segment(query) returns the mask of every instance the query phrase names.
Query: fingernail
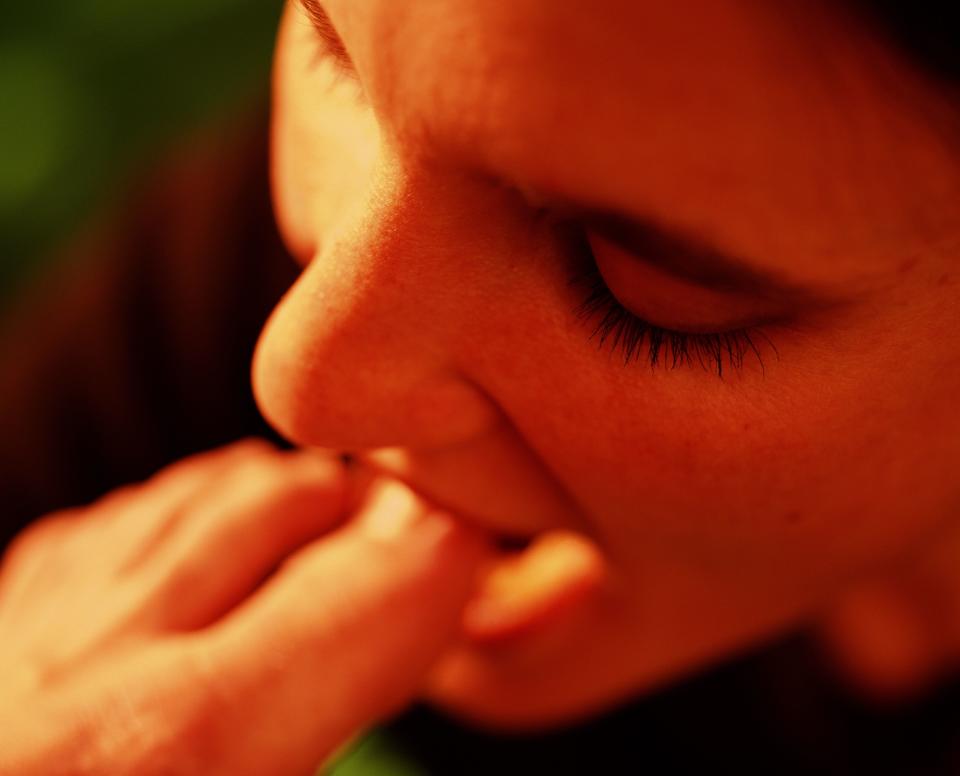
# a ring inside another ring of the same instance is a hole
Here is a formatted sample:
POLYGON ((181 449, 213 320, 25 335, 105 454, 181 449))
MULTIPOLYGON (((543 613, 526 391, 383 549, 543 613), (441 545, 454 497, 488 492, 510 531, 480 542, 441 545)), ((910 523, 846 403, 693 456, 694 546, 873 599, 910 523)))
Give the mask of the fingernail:
POLYGON ((415 524, 423 518, 427 511, 419 498, 406 486, 395 481, 384 480, 374 485, 370 499, 364 507, 360 519, 363 530, 370 537, 384 541, 392 541, 409 532, 415 524))

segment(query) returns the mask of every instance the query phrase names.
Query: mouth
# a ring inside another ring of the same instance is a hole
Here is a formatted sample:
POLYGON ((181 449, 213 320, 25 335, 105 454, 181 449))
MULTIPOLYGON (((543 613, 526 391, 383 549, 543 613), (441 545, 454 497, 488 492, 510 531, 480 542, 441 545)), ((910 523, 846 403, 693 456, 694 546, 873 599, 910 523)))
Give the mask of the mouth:
POLYGON ((602 590, 608 575, 606 563, 596 544, 580 533, 566 529, 550 529, 534 532, 506 532, 498 527, 498 521, 481 518, 469 511, 437 499, 408 478, 389 470, 373 461, 364 460, 359 465, 371 472, 371 477, 384 476, 401 482, 426 501, 488 535, 491 541, 490 557, 479 575, 476 588, 464 610, 461 623, 461 634, 467 642, 478 647, 500 646, 530 638, 568 622, 602 590))
POLYGON ((487 535, 497 549, 505 553, 517 553, 527 548, 542 531, 533 531, 505 529, 502 521, 481 514, 439 496, 405 473, 386 466, 375 458, 365 456, 359 457, 344 453, 341 458, 353 472, 355 481, 353 502, 358 503, 363 497, 363 493, 376 478, 383 477, 403 484, 425 501, 442 511, 454 516, 463 523, 487 535))

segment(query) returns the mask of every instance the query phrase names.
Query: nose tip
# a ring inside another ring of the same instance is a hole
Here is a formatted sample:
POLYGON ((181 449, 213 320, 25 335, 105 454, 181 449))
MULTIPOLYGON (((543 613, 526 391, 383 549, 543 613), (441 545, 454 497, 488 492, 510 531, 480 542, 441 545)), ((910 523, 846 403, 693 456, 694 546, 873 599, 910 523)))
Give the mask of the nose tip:
POLYGON ((498 422, 499 414, 492 402, 457 368, 456 345, 428 305, 412 308, 396 302, 389 288, 385 293, 362 283, 346 284, 310 266, 284 298, 267 323, 255 353, 252 370, 254 392, 264 417, 294 443, 356 451, 393 446, 432 448, 455 444, 498 422))

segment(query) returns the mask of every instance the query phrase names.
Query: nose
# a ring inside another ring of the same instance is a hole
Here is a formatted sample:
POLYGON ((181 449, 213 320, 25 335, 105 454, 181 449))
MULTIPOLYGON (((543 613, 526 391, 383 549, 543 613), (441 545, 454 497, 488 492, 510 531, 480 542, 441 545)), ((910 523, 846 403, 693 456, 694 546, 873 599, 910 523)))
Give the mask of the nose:
POLYGON ((470 257, 479 243, 476 223, 468 208, 451 196, 449 188, 393 171, 381 172, 361 213, 340 223, 272 314, 258 344, 253 369, 254 390, 262 412, 279 431, 298 444, 353 450, 398 446, 427 449, 450 446, 483 434, 501 420, 496 406, 468 376, 468 322, 483 306, 483 294, 470 257))

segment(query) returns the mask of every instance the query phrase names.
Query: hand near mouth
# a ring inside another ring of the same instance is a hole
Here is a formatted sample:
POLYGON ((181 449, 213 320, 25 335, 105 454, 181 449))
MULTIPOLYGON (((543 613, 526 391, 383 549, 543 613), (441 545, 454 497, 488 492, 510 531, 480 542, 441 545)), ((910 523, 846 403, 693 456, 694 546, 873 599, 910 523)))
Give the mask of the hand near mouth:
POLYGON ((355 510, 347 469, 334 458, 311 453, 280 453, 262 443, 244 443, 179 463, 144 484, 115 493, 92 506, 42 519, 13 545, 0 568, 0 772, 21 774, 308 773, 358 732, 406 704, 416 695, 430 667, 458 636, 464 608, 490 544, 480 534, 436 510, 399 483, 376 481, 355 510))

